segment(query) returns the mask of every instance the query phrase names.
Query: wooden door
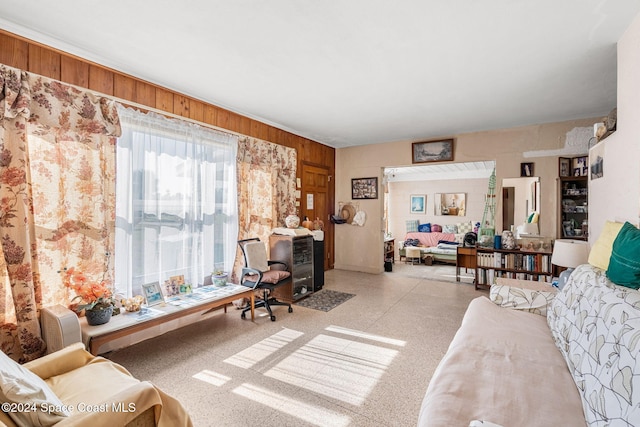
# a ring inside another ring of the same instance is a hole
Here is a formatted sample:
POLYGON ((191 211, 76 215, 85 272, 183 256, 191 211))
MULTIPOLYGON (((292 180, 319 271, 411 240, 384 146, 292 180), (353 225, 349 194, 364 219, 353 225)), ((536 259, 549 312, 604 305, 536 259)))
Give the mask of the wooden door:
POLYGON ((330 223, 329 218, 330 209, 329 202, 329 169, 321 167, 303 164, 302 171, 300 209, 300 216, 302 220, 306 216, 311 220, 318 218, 324 222, 325 226, 324 257, 324 269, 328 270, 330 267, 329 261, 333 245, 329 230, 330 223))

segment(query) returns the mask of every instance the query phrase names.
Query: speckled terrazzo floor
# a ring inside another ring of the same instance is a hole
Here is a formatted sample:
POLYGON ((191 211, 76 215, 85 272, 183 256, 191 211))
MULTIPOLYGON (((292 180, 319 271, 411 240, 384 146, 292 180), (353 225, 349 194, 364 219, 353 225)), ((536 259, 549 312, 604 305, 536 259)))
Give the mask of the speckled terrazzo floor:
POLYGON ((476 291, 468 278, 459 283, 435 281, 430 278, 455 275, 455 266, 412 265, 396 262, 392 271, 376 275, 338 270, 326 271, 324 288, 356 295, 327 312, 295 305, 290 315, 285 307, 275 307, 276 322, 271 322, 260 308, 255 321, 241 320, 238 312, 232 309, 226 315, 221 311, 211 318, 106 355, 124 366, 139 379, 150 381, 181 401, 191 415, 195 426, 392 426, 414 426, 428 382, 457 329, 469 302, 488 291, 476 291))

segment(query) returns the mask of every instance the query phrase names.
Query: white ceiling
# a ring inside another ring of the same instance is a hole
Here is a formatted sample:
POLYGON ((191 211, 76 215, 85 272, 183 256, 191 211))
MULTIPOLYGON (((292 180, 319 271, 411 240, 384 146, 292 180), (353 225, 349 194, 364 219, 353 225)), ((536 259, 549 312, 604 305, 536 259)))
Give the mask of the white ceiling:
POLYGON ((495 161, 479 161, 477 162, 440 163, 429 165, 419 165, 404 167, 392 167, 384 169, 384 178, 388 182, 425 181, 454 179, 458 180, 463 179, 468 179, 489 178, 495 167, 495 161))
POLYGON ((270 124, 337 148, 370 143, 427 139, 483 130, 606 115, 616 104, 616 42, 640 10, 640 0, 394 0, 307 1, 303 0, 132 0, 55 0, 3 0, 0 4, 0 28, 270 124))

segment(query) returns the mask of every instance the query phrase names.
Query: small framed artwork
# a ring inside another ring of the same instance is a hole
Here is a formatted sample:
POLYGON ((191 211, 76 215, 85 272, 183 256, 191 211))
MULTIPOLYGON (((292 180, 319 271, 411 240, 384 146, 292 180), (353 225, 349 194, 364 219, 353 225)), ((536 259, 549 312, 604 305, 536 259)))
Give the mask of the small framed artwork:
POLYGON ((601 178, 604 176, 604 144, 598 144, 593 147, 589 150, 590 172, 590 179, 593 180, 601 178))
POLYGON ((583 156, 581 157, 576 157, 572 159, 572 176, 577 177, 588 176, 588 156, 583 156))
POLYGON ((352 199, 378 199, 378 177, 372 177, 370 178, 356 178, 352 179, 352 199))
POLYGON ((534 163, 521 163, 521 167, 520 176, 523 177, 532 177, 534 174, 533 169, 534 171, 534 163))
POLYGON ((152 306, 164 302, 163 294, 159 282, 151 282, 153 283, 143 284, 142 287, 143 293, 148 306, 152 306))
POLYGON ((412 163, 418 163, 436 162, 445 161, 453 161, 453 139, 445 139, 436 141, 416 142, 412 143, 412 163))
POLYGON ((568 177, 572 175, 571 170, 571 158, 561 157, 559 159, 559 176, 562 177, 568 177))
POLYGON ((422 195, 410 195, 410 212, 413 214, 424 214, 426 211, 426 196, 422 195))

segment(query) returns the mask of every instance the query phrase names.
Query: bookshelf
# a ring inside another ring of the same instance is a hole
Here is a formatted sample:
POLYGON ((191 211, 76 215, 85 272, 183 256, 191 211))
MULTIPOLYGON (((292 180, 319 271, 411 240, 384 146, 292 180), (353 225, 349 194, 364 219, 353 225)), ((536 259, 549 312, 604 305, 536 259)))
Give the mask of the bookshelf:
POLYGON ((576 177, 563 177, 559 178, 560 190, 559 188, 560 205, 558 228, 558 238, 569 238, 579 240, 587 240, 588 236, 588 180, 587 176, 580 176, 576 177))
POLYGON ((477 247, 476 272, 475 288, 487 287, 494 283, 496 279, 500 277, 524 280, 529 280, 551 282, 553 275, 553 271, 551 263, 551 252, 540 252, 516 250, 509 250, 477 247))

